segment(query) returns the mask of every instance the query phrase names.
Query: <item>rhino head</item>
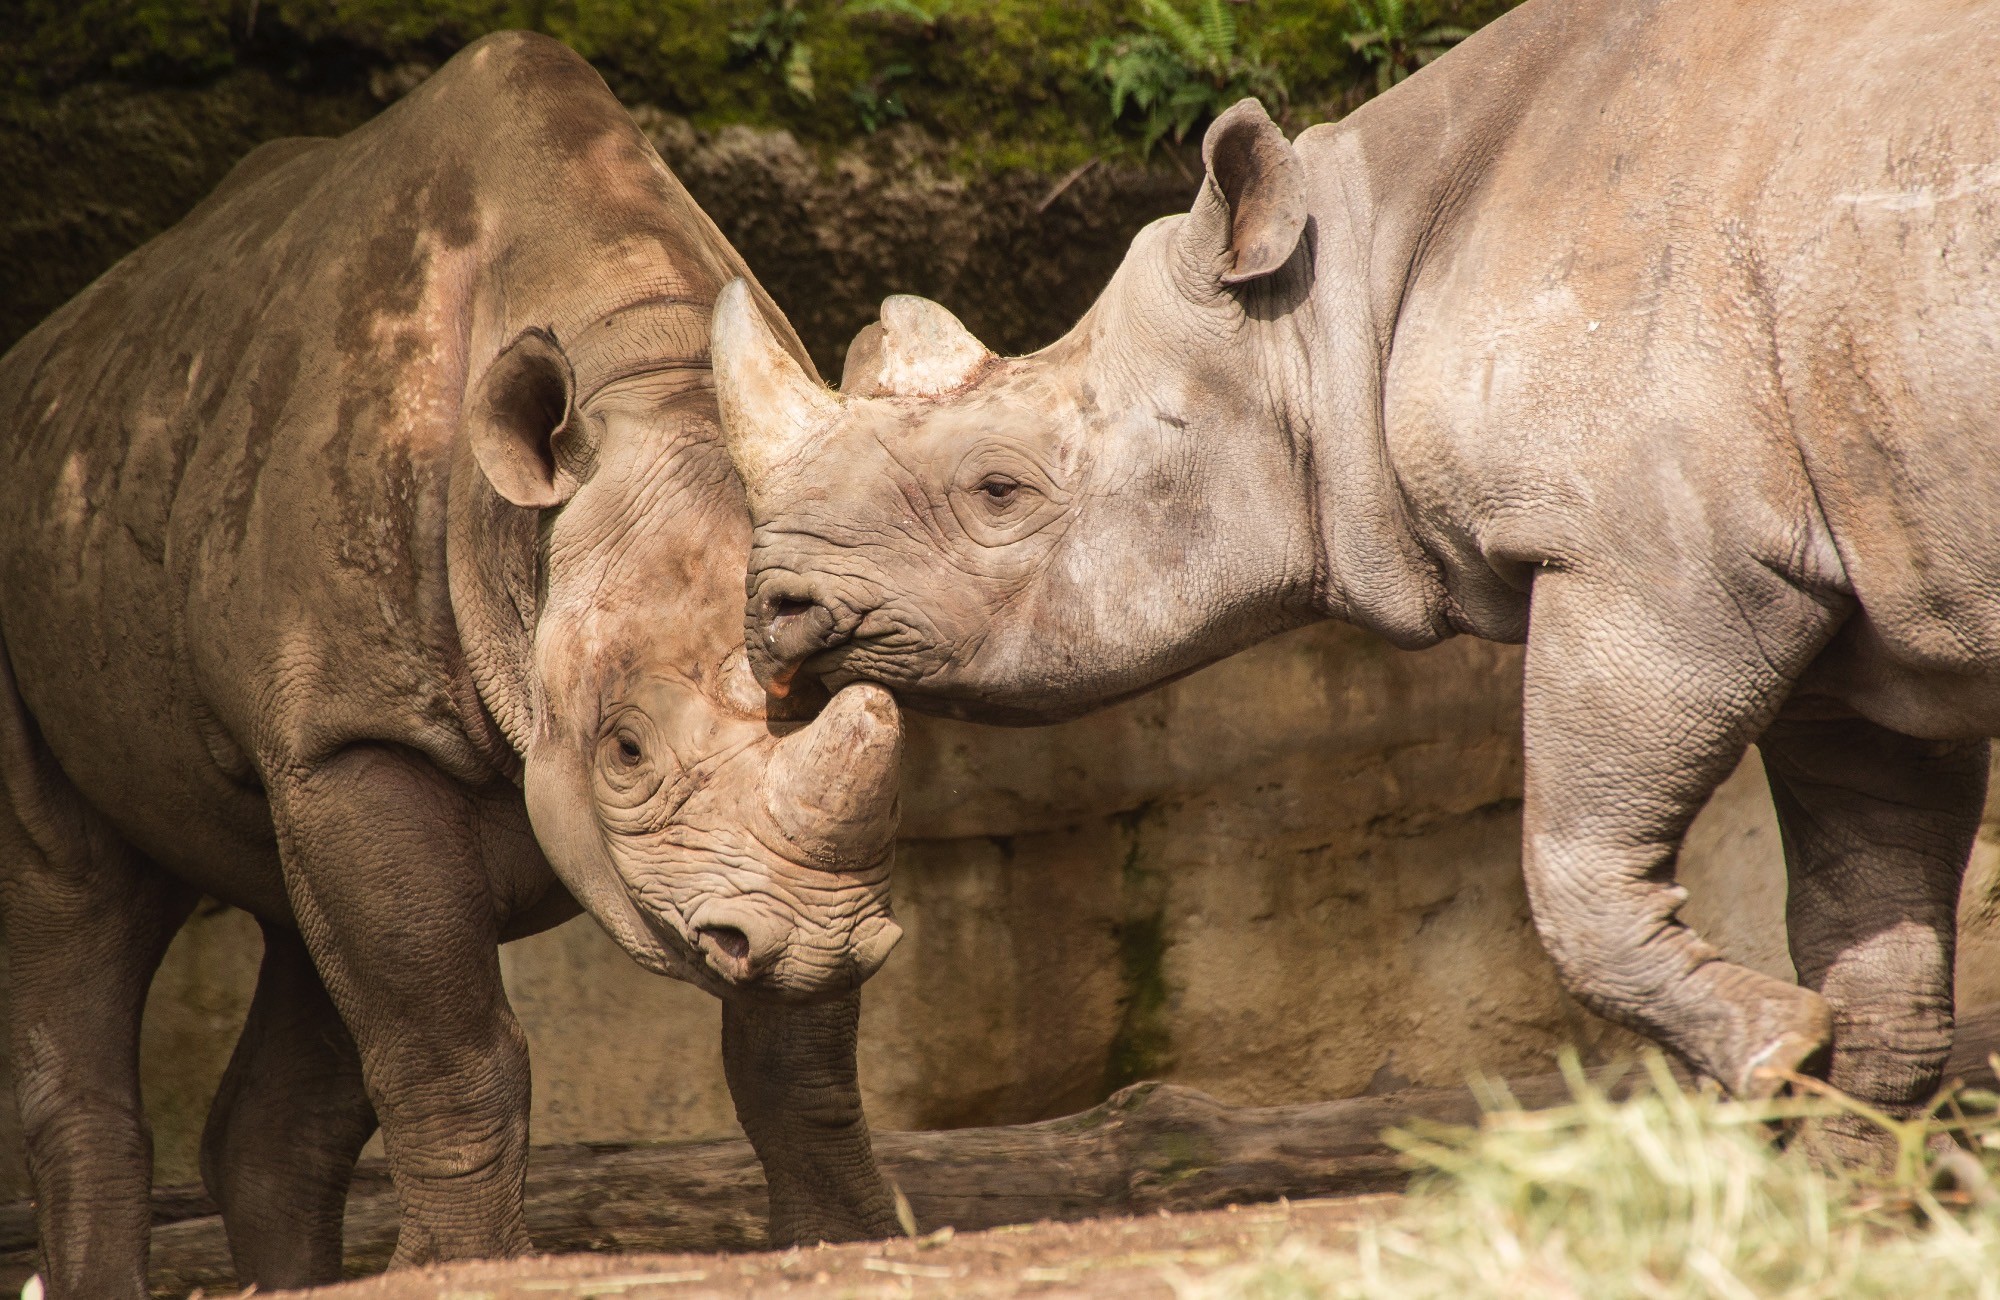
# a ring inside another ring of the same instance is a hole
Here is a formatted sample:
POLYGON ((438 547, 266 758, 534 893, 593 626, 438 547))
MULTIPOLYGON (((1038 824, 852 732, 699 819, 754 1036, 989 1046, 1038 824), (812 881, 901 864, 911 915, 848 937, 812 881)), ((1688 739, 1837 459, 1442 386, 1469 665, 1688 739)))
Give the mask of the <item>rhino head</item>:
POLYGON ((805 1001, 847 992, 876 970, 900 936, 887 897, 902 735, 896 706, 880 687, 845 689, 819 709, 795 707, 774 717, 744 655, 737 618, 748 535, 742 496, 721 447, 706 370, 697 366, 628 374, 581 394, 570 356, 546 331, 526 330, 498 355, 469 394, 452 482, 448 544, 454 614, 482 703, 518 755, 527 809, 541 851, 570 892, 641 965, 715 990, 805 1001))
POLYGON ((1100 300, 1071 332, 1038 354, 997 358, 938 304, 894 296, 850 348, 841 394, 822 389, 779 344, 740 281, 718 299, 711 348, 726 439, 749 494, 754 524, 747 625, 753 668, 777 692, 802 670, 831 686, 873 679, 913 707, 994 722, 1049 722, 1139 691, 1312 617, 1315 550, 1305 456, 1282 435, 1309 265, 1303 170, 1290 145, 1253 100, 1219 118, 1204 144, 1208 175, 1192 211, 1143 230, 1100 300))

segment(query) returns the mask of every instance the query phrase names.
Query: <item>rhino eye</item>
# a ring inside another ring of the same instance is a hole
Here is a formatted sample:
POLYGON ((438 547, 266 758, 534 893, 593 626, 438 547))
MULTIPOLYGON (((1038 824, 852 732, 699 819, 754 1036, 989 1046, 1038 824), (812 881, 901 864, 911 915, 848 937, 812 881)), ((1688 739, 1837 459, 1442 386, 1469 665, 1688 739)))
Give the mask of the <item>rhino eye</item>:
POLYGON ((642 750, 636 739, 630 733, 620 732, 616 737, 616 749, 619 760, 627 766, 637 764, 642 756, 642 750))
POLYGON ((993 475, 986 478, 979 483, 976 490, 987 497, 992 504, 1005 505, 1014 500, 1020 489, 1020 483, 1003 476, 993 475))

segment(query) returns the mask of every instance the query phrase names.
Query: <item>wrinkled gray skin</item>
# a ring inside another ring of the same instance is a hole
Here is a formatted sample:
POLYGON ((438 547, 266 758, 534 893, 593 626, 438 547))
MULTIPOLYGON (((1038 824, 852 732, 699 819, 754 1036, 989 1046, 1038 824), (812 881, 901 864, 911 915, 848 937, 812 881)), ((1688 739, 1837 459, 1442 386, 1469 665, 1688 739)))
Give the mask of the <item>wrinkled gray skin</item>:
POLYGON ((724 425, 753 502, 749 629, 754 666, 767 681, 884 682, 916 708, 1013 723, 1060 719, 1147 688, 1310 619, 1346 618, 1412 648, 1458 633, 1526 643, 1524 867, 1537 925, 1566 985, 1593 1010, 1656 1038, 1740 1095, 1768 1092, 1787 1068, 1829 1066, 1834 1084, 1900 1112, 1933 1092, 1952 1037, 1954 911, 1984 795, 1988 736, 2000 729, 2000 331, 2000 4, 1531 0, 1404 85, 1289 146, 1254 103, 1238 104, 1207 135, 1208 176, 1191 213, 1143 231, 1101 299, 1070 334, 1034 356, 993 358, 935 304, 895 298, 856 343, 839 399, 804 380, 734 289, 717 304, 715 357, 724 425), (1677 918, 1676 853, 1691 819, 1753 741, 1762 748, 1790 867, 1789 934, 1802 988, 1733 965, 1677 918))
POLYGON ((344 1193, 356 1154, 379 1120, 402 1211, 397 1263, 521 1252, 529 1092, 526 1045, 503 992, 495 945, 588 910, 643 965, 724 997, 724 1057, 740 1117, 767 1165, 776 1242, 894 1233, 894 1209, 873 1164, 855 1082, 856 990, 896 940, 886 894, 901 726, 880 687, 844 691, 809 724, 772 718, 742 655, 737 618, 748 518, 717 431, 705 342, 716 289, 746 271, 585 63, 549 39, 508 34, 477 43, 379 120, 337 141, 282 141, 256 152, 188 219, 120 264, 0 360, 0 792, 0 877, 12 981, 12 1055, 51 1293, 90 1300, 144 1296, 151 1150, 136 1079, 139 1012, 161 952, 203 892, 257 915, 267 944, 256 998, 203 1138, 203 1176, 224 1214, 241 1280, 270 1288, 338 1278, 344 1193))

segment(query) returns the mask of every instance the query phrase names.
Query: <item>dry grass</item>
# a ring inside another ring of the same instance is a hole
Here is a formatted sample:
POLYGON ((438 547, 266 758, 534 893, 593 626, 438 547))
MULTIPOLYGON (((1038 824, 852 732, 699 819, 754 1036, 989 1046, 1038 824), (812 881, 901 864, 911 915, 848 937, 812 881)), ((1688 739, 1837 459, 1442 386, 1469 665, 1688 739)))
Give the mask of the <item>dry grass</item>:
POLYGON ((1566 1060, 1575 1101, 1559 1109, 1525 1113, 1500 1091, 1477 1128, 1429 1128, 1393 1134, 1392 1139, 1424 1173, 1402 1211, 1362 1229, 1356 1250, 1329 1250, 1295 1238, 1256 1262, 1177 1286, 1185 1300, 1240 1296, 1246 1300, 1515 1300, 1522 1297, 1588 1300, 1855 1300, 2000 1296, 2000 1207, 1988 1174, 2000 1159, 2000 1096, 1966 1089, 1945 1094, 1926 1116, 1899 1123, 1804 1079, 1800 1095, 1768 1103, 1735 1103, 1681 1089, 1656 1058, 1629 1100, 1613 1101, 1566 1060), (1773 1142, 1774 1132, 1797 1137, 1841 1112, 1864 1116, 1891 1137, 1897 1155, 1888 1174, 1829 1172, 1805 1153, 1806 1141, 1773 1142), (1962 1147, 1934 1140, 1952 1132, 1962 1147))

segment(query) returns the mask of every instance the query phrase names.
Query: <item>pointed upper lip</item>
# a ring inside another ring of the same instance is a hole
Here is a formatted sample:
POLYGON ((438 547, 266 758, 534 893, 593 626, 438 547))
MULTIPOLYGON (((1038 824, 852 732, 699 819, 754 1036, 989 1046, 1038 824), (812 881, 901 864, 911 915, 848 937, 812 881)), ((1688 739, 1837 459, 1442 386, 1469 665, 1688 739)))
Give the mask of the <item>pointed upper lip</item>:
POLYGON ((808 594, 789 595, 775 592, 762 595, 756 602, 754 621, 760 655, 772 667, 764 679, 768 690, 781 697, 789 692, 791 679, 805 661, 847 639, 839 630, 839 618, 834 610, 808 594))

